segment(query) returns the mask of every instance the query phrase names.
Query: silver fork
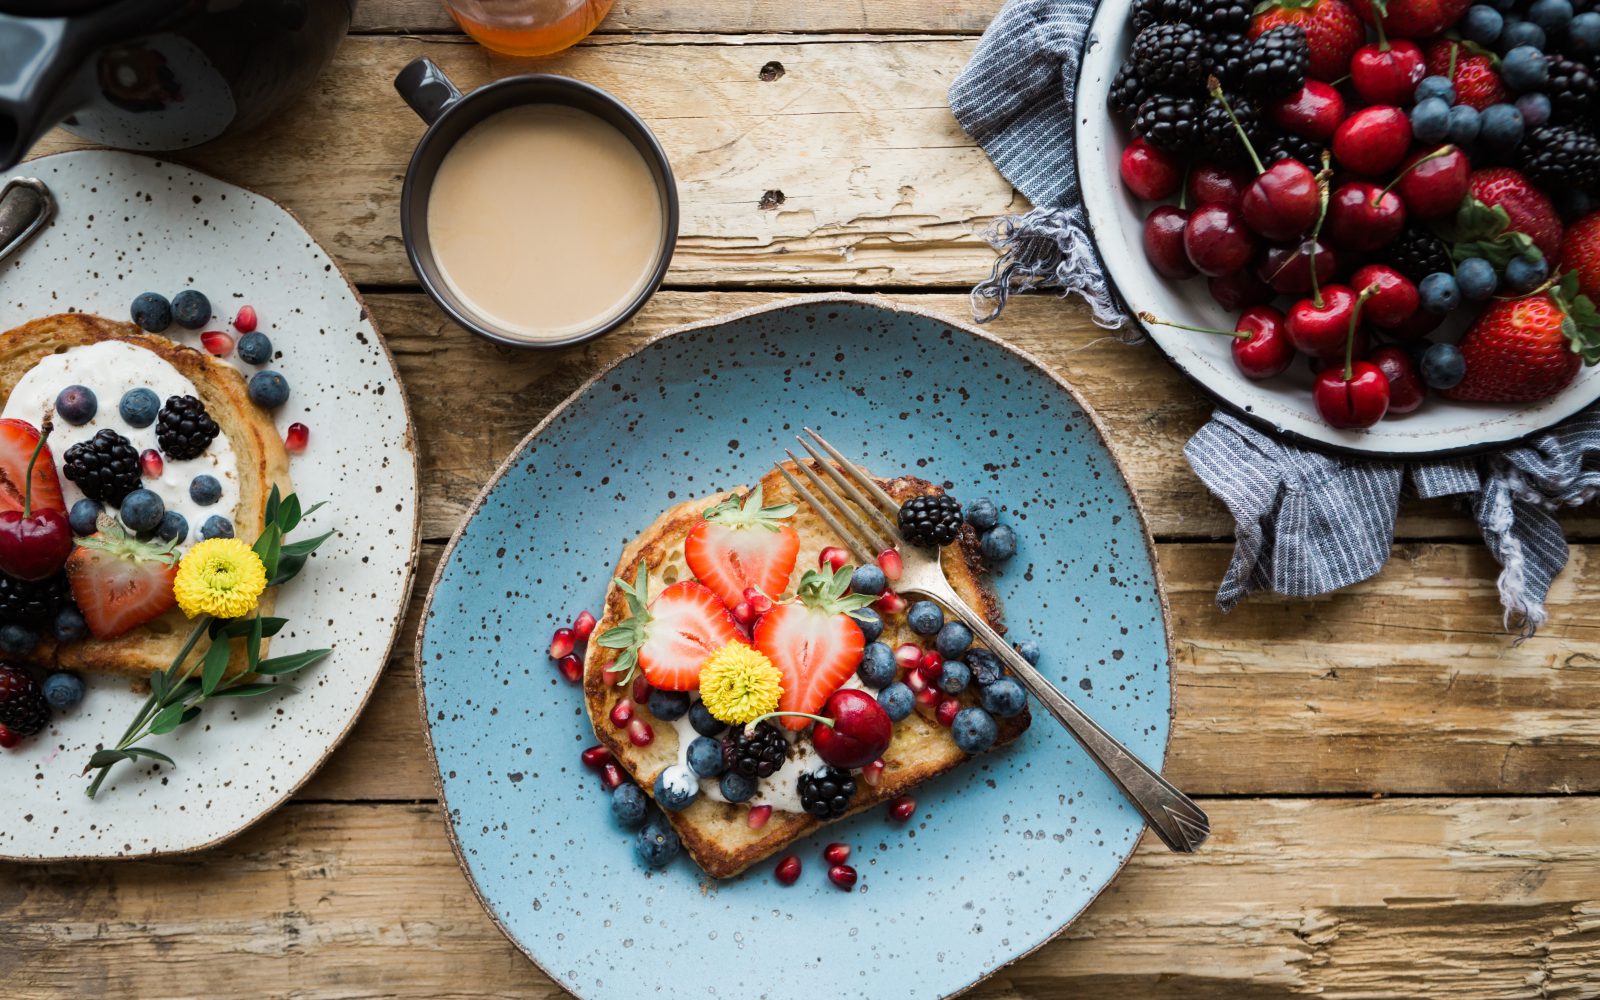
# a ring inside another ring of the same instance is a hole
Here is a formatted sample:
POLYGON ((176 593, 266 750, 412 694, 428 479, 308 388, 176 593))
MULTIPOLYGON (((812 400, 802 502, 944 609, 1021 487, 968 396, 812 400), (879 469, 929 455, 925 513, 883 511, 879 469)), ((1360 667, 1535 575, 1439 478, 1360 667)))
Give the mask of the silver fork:
POLYGON ((1186 853, 1195 851, 1210 835, 1209 818, 1195 803, 1105 731, 1037 671, 956 594, 946 578, 936 554, 903 542, 894 519, 900 507, 877 483, 809 427, 804 431, 833 461, 824 458, 803 436, 797 440, 836 488, 820 477, 811 465, 786 450, 787 455, 826 504, 779 463, 776 467, 799 496, 825 521, 864 565, 888 548, 900 550, 903 572, 894 585, 895 592, 934 600, 954 613, 1045 707, 1055 719, 1069 731, 1137 809, 1169 849, 1186 853))

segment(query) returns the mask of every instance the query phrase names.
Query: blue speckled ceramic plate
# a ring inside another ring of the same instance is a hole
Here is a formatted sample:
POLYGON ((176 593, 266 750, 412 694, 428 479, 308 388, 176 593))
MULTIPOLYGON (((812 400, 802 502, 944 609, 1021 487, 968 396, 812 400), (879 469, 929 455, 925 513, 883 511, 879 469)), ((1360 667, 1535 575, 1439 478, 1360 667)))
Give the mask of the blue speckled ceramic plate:
POLYGON ((792 888, 777 885, 770 860, 727 882, 709 880, 685 855, 663 871, 646 870, 610 816, 606 793, 577 755, 595 741, 577 688, 560 680, 545 655, 550 633, 583 608, 598 609, 621 546, 676 500, 756 480, 808 424, 882 474, 908 469, 965 497, 994 496, 1022 537, 1018 556, 995 581, 1013 635, 1042 641, 1042 670, 1144 759, 1160 762, 1169 737, 1172 699, 1164 605, 1148 533, 1136 501, 1086 405, 1036 361, 974 330, 865 298, 808 298, 663 335, 596 377, 533 431, 492 480, 440 567, 418 642, 418 680, 454 844, 480 899, 510 938, 560 985, 585 998, 862 996, 921 1000, 955 994, 1057 935, 1107 886, 1133 850, 1144 824, 1099 771, 1043 711, 1019 742, 919 788, 917 819, 897 827, 873 809, 794 845, 807 870, 792 888), (819 851, 833 839, 852 843, 861 881, 846 895, 828 883, 819 851))

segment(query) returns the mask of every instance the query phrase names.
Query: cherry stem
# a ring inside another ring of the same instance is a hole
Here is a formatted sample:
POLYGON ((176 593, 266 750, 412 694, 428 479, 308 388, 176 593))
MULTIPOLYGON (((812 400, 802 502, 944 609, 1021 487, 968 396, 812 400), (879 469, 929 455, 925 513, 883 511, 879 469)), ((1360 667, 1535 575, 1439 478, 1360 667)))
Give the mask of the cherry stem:
POLYGON ((42 421, 41 434, 28 464, 26 473, 27 481, 24 491, 24 505, 22 515, 25 520, 31 516, 31 490, 34 479, 33 474, 39 455, 42 451, 53 428, 48 411, 42 421))
POLYGON ((1380 50, 1386 52, 1390 50, 1390 46, 1387 40, 1384 24, 1387 14, 1387 0, 1372 0, 1374 29, 1378 37, 1380 50))
POLYGON ((1208 90, 1213 97, 1220 102, 1236 130, 1258 173, 1264 173, 1266 169, 1259 158, 1241 124, 1223 93, 1220 82, 1215 76, 1208 78, 1208 90))
POLYGON ((1322 156, 1322 168, 1315 177, 1319 194, 1319 207, 1318 216, 1312 234, 1312 252, 1309 264, 1314 306, 1320 309, 1324 305, 1317 270, 1316 252, 1320 245, 1320 231, 1323 226, 1329 205, 1332 170, 1330 153, 1324 149, 1322 156))
POLYGON ((1365 302, 1379 291, 1379 285, 1376 281, 1367 286, 1358 294, 1356 302, 1352 310, 1352 314, 1348 329, 1344 363, 1344 379, 1347 383, 1353 380, 1353 350, 1355 334, 1359 323, 1359 319, 1365 302))
POLYGON ((1185 164, 1183 180, 1180 189, 1178 208, 1182 211, 1186 211, 1187 189, 1188 184, 1193 167, 1192 161, 1185 164))
POLYGON ((749 726, 753 728, 760 723, 769 719, 780 717, 800 717, 812 720, 829 728, 835 728, 836 720, 810 713, 790 711, 774 711, 760 716, 750 722, 749 726))
POLYGON ((1387 194, 1408 175, 1423 164, 1455 151, 1457 147, 1452 144, 1446 144, 1418 159, 1403 170, 1387 185, 1378 192, 1369 202, 1370 207, 1377 207, 1383 196, 1387 194))
POLYGON ((1139 318, 1146 323, 1197 332, 1226 336, 1238 339, 1248 339, 1251 334, 1236 330, 1227 330, 1203 327, 1161 320, 1152 313, 1145 311, 1138 314, 1139 318))

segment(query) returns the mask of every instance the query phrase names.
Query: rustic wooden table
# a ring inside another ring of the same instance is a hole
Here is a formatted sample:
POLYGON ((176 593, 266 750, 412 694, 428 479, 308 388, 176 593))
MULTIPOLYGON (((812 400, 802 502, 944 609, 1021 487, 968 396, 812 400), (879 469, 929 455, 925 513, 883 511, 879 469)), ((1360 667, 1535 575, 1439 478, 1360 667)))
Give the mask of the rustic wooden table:
MULTIPOLYGON (((530 426, 597 368, 662 328, 810 290, 870 290, 966 319, 965 291, 993 261, 979 234, 990 218, 1025 206, 953 122, 944 95, 1001 0, 621 0, 599 34, 573 52, 536 64, 611 89, 646 117, 673 159, 683 198, 682 234, 667 286, 623 333, 553 356, 503 351, 470 337, 419 295, 400 242, 397 204, 404 165, 422 128, 389 86, 401 65, 427 54, 467 87, 529 68, 482 50, 454 32, 434 0, 366 0, 331 70, 304 100, 259 133, 182 159, 287 203, 360 283, 408 383, 423 455, 423 549, 416 593, 386 676, 353 735, 295 800, 233 842, 197 856, 124 864, 0 865, 0 979, 8 996, 407 997, 562 995, 498 931, 476 902, 449 848, 419 725, 411 659, 417 612, 443 546, 485 480, 530 426)), ((1409 503, 1391 563, 1376 580, 1318 601, 1259 597, 1223 617, 1211 600, 1229 554, 1230 521, 1184 465, 1180 448, 1210 409, 1152 350, 1109 341, 1074 302, 1028 296, 992 329, 1056 366, 1096 407, 1153 523, 1176 634, 1177 720, 1167 772, 1206 803, 1217 832, 1199 857, 1174 857, 1148 837, 1123 875, 1063 937, 979 986, 974 997, 1600 997, 1600 598, 1600 518, 1570 516, 1574 558, 1550 596, 1551 624, 1519 647, 1504 630, 1493 584, 1496 570, 1467 519, 1444 505, 1409 503)), ((39 152, 76 145, 58 133, 39 152)))

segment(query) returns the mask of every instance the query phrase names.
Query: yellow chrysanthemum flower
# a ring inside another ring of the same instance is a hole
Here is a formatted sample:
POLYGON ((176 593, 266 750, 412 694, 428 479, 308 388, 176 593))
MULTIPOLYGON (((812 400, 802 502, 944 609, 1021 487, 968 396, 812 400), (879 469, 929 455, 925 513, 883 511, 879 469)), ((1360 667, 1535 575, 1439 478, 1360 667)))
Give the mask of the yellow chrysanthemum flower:
POLYGON ((267 583, 265 570, 260 558, 250 546, 235 538, 215 538, 199 542, 182 557, 174 583, 174 591, 178 605, 190 619, 202 614, 227 619, 243 617, 254 610, 267 583))
POLYGON ((782 693, 782 674, 766 655, 741 642, 730 642, 711 655, 701 667, 699 682, 701 698, 707 710, 720 721, 731 724, 745 724, 776 709, 782 693))

